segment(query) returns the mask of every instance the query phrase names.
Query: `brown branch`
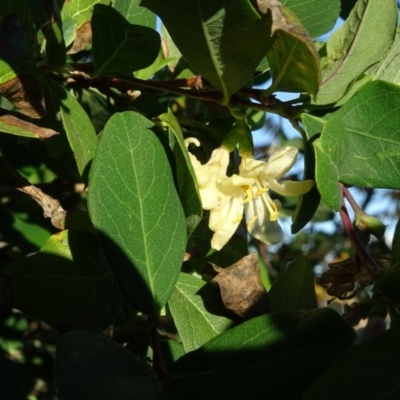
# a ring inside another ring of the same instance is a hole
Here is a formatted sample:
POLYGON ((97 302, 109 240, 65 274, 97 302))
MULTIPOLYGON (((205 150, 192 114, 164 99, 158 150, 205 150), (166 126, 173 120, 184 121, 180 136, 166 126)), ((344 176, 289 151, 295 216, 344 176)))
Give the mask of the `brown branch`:
POLYGON ((58 201, 47 195, 41 190, 33 185, 30 184, 28 180, 23 177, 6 162, 4 158, 0 158, 0 178, 8 185, 28 195, 42 207, 46 218, 50 218, 53 226, 59 229, 63 229, 63 222, 66 216, 66 211, 63 209, 58 201))
MULTIPOLYGON (((184 79, 180 79, 168 81, 148 80, 144 80, 132 77, 107 77, 91 78, 90 73, 94 71, 92 63, 79 63, 72 65, 75 70, 71 72, 67 78, 61 78, 69 83, 87 86, 91 86, 103 91, 114 88, 124 93, 134 90, 147 90, 163 92, 190 97, 199 100, 208 102, 219 103, 223 100, 223 94, 211 86, 205 79, 200 76, 196 76, 184 79)), ((301 105, 294 106, 289 102, 283 102, 276 98, 272 95, 264 99, 262 96, 263 91, 258 89, 241 88, 236 94, 232 94, 228 107, 244 107, 261 111, 274 113, 286 118, 291 119, 296 118, 302 111, 304 107, 301 105)))

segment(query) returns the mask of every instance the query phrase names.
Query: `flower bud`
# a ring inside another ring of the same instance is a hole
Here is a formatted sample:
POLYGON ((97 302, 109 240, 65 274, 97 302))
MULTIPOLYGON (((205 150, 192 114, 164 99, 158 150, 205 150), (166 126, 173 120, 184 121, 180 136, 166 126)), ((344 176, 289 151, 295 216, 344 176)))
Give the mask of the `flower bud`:
POLYGON ((377 218, 373 216, 367 214, 363 214, 363 215, 357 217, 355 221, 355 227, 361 231, 370 233, 379 239, 383 239, 382 238, 385 232, 386 226, 377 218))

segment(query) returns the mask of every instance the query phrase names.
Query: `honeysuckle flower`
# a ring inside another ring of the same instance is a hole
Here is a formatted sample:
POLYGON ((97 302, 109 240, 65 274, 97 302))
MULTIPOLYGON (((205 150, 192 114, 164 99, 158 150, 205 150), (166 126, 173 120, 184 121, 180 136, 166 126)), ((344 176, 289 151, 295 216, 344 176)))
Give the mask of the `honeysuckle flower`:
MULTIPOLYGON (((213 151, 211 158, 206 164, 201 164, 192 154, 190 157, 197 177, 202 203, 204 209, 210 210, 209 227, 215 232, 211 241, 212 248, 219 250, 225 245, 234 233, 243 217, 243 211, 246 216, 247 229, 251 235, 266 244, 279 243, 282 239, 282 231, 277 221, 280 207, 279 201, 271 199, 268 192, 270 188, 282 195, 293 196, 303 194, 310 190, 314 183, 310 180, 299 182, 287 181, 277 182, 291 168, 297 157, 297 149, 289 147, 283 148, 272 156, 268 162, 255 160, 250 152, 242 153, 242 160, 239 169, 239 173, 228 177, 226 172, 229 161, 229 150, 223 146, 213 151)), ((186 139, 186 144, 192 143, 200 145, 196 139, 186 139)))

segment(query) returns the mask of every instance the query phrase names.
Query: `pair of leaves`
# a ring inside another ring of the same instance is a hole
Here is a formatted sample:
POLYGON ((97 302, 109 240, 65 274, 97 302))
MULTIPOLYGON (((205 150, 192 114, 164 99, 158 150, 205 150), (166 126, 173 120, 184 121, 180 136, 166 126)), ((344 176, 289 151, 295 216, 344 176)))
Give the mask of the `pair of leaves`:
POLYGON ((165 149, 159 139, 160 134, 151 121, 134 112, 123 112, 110 118, 102 134, 91 170, 90 181, 90 192, 88 202, 90 214, 95 227, 99 230, 104 248, 109 261, 128 301, 136 308, 147 313, 157 312, 165 305, 176 283, 183 259, 186 241, 186 228, 184 215, 180 201, 176 191, 165 149))
POLYGON ((313 142, 316 155, 316 182, 322 197, 326 204, 336 210, 340 209, 341 201, 341 193, 338 182, 365 187, 373 187, 393 189, 400 189, 398 180, 400 160, 400 148, 399 133, 396 129, 397 123, 397 116, 396 111, 400 106, 399 100, 400 90, 398 86, 382 81, 374 81, 366 85, 350 100, 336 112, 328 115, 323 119, 304 114, 303 121, 309 136, 321 131, 321 137, 313 142))

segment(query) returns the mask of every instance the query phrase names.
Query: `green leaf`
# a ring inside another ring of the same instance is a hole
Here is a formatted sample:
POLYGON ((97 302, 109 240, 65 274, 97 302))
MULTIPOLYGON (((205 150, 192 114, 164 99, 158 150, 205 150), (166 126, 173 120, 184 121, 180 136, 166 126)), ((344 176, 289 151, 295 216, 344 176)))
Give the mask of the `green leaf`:
POLYGON ((106 253, 108 258, 129 302, 140 311, 151 313, 161 309, 169 298, 179 274, 186 244, 186 230, 184 214, 178 197, 165 151, 154 131, 154 124, 139 114, 131 112, 118 113, 109 119, 101 136, 91 170, 90 179, 89 209, 94 225, 101 233, 106 253))
POLYGON ((307 257, 305 256, 301 256, 293 262, 289 264, 283 272, 273 284, 268 294, 271 308, 274 312, 304 310, 314 309, 318 307, 314 285, 314 276, 312 267, 307 257))
POLYGON ((157 23, 156 22, 156 15, 147 9, 140 6, 140 0, 115 0, 113 3, 113 7, 130 23, 148 27, 156 30, 157 23))
POLYGON ((93 60, 95 67, 95 77, 104 74, 117 74, 130 73, 147 67, 152 64, 158 55, 161 43, 159 34, 153 29, 143 26, 130 24, 126 20, 118 11, 109 6, 95 4, 92 20, 93 44, 92 43, 93 54, 93 60))
POLYGON ((311 0, 307 1, 301 0, 281 0, 282 5, 290 9, 295 14, 312 38, 316 38, 330 31, 334 26, 339 16, 340 8, 340 0, 311 0))
POLYGON ((62 26, 63 28, 63 37, 64 35, 65 46, 67 47, 72 44, 76 37, 77 24, 75 20, 72 18, 66 18, 63 22, 62 26))
POLYGON ((391 329, 379 337, 358 345, 350 349, 342 355, 320 379, 316 381, 307 393, 303 400, 315 400, 360 399, 377 400, 388 399, 397 399, 400 395, 400 387, 398 377, 398 366, 400 362, 400 333, 398 329, 391 329))
POLYGON ((170 109, 167 113, 160 115, 160 120, 166 124, 176 139, 177 145, 173 146, 173 150, 176 162, 176 171, 178 191, 186 217, 187 231, 189 237, 200 222, 202 217, 202 206, 197 186, 197 182, 192 164, 190 160, 179 123, 171 111, 170 109))
POLYGON ((273 81, 271 87, 267 89, 268 97, 273 91, 296 92, 307 92, 313 94, 317 92, 319 86, 320 74, 319 58, 312 39, 296 17, 289 9, 282 6, 273 7, 272 13, 274 22, 272 29, 274 42, 267 55, 273 81))
POLYGON ((181 357, 176 364, 173 383, 177 393, 184 399, 230 398, 251 399, 269 398, 274 399, 300 399, 307 389, 353 341, 355 337, 354 331, 347 325, 335 311, 327 308, 306 312, 289 312, 270 314, 251 319, 211 340, 200 348, 181 357))
POLYGON ((88 172, 88 169, 94 156, 97 144, 97 137, 92 123, 85 111, 75 97, 59 85, 57 89, 52 85, 53 89, 60 91, 59 96, 61 100, 60 107, 61 116, 71 149, 74 153, 80 175, 85 177, 88 172))
POLYGON ((359 0, 346 21, 329 39, 326 46, 326 58, 322 60, 323 76, 319 91, 315 100, 315 104, 326 104, 333 103, 341 99, 353 81, 361 75, 366 69, 379 61, 391 47, 396 32, 398 11, 395 0, 359 0))
POLYGON ((55 4, 54 3, 52 8, 46 7, 48 21, 44 27, 42 28, 46 38, 45 50, 47 63, 52 67, 58 68, 64 66, 66 62, 66 47, 65 42, 63 36, 62 23, 60 13, 55 4))
POLYGON ((89 399, 104 400, 116 399, 121 400, 158 399, 163 398, 162 389, 157 376, 147 364, 137 358, 125 348, 104 336, 79 331, 65 333, 58 341, 55 359, 55 378, 61 400, 85 400, 89 399))
POLYGON ((97 236, 87 231, 73 229, 63 231, 50 237, 46 243, 39 252, 29 257, 23 258, 5 268, 3 272, 12 278, 14 293, 13 303, 15 307, 28 314, 36 316, 51 326, 62 328, 91 330, 100 332, 112 323, 124 302, 121 291, 108 265, 97 236))
MULTIPOLYGON (((320 203, 321 196, 315 184, 310 191, 300 196, 294 213, 292 218, 293 222, 291 228, 291 233, 294 234, 300 231, 312 219, 316 212, 320 203)), ((315 157, 314 150, 310 141, 303 137, 304 149, 304 162, 305 166, 304 179, 311 179, 315 181, 315 157)), ((317 121, 310 118, 315 124, 313 128, 318 130, 318 125, 317 121)), ((304 125, 307 126, 303 121, 304 125)))
POLYGON ((76 21, 78 29, 85 23, 91 20, 93 12, 93 7, 97 4, 108 4, 111 2, 108 0, 85 0, 73 1, 57 0, 58 3, 61 10, 61 16, 63 21, 68 18, 72 18, 76 21))
POLYGON ((397 32, 396 38, 392 47, 389 52, 381 63, 379 68, 375 75, 375 79, 380 80, 384 80, 400 85, 400 72, 398 67, 400 58, 400 34, 398 30, 397 32))
POLYGON ((271 19, 261 17, 247 0, 226 1, 222 0, 175 0, 171 1, 142 0, 141 4, 154 12, 161 18, 174 42, 187 61, 216 88, 223 93, 223 103, 227 103, 231 94, 244 86, 267 51, 272 43, 272 39, 270 35, 271 19))
POLYGON ((185 351, 187 352, 195 350, 230 327, 232 321, 224 317, 215 315, 206 310, 205 299, 208 293, 204 290, 207 283, 197 278, 187 274, 181 273, 179 278, 168 304, 176 326, 185 351))
POLYGON ((400 137, 396 110, 400 109, 400 87, 383 81, 370 82, 338 111, 330 115, 322 131, 321 137, 314 142, 316 157, 316 180, 318 188, 326 204, 336 210, 340 209, 341 201, 341 195, 338 183, 340 181, 346 184, 367 187, 399 189, 400 137))
POLYGON ((306 135, 309 140, 315 139, 316 135, 320 135, 326 122, 326 119, 320 118, 316 116, 309 114, 303 113, 301 117, 302 123, 304 124, 305 130, 306 135))

